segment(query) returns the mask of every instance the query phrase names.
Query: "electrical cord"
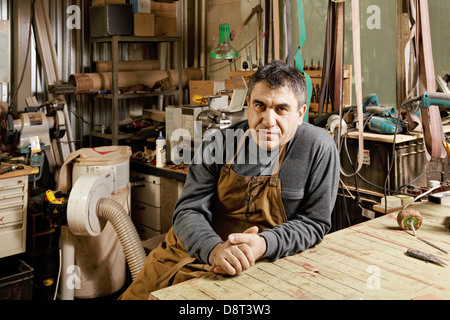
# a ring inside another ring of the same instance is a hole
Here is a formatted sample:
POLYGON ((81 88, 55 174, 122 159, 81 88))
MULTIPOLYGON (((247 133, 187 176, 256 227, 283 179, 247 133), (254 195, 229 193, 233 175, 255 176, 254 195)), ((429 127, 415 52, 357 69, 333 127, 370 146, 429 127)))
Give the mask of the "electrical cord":
MULTIPOLYGON (((371 186, 383 191, 384 196, 386 200, 388 192, 393 194, 400 195, 406 195, 410 196, 411 194, 404 192, 399 191, 407 186, 412 184, 419 179, 424 175, 430 173, 438 173, 445 174, 439 170, 430 170, 423 173, 416 177, 412 180, 404 184, 395 190, 390 189, 387 185, 392 171, 393 165, 395 158, 395 144, 397 136, 398 127, 400 122, 401 113, 399 113, 396 124, 395 131, 393 139, 392 152, 392 157, 385 181, 384 186, 380 186, 370 181, 365 178, 358 172, 355 176, 359 177, 363 181, 371 186)), ((341 147, 343 144, 345 153, 351 167, 356 171, 357 158, 354 164, 348 150, 348 133, 358 130, 356 129, 352 129, 345 132, 342 136, 342 140, 341 147)), ((364 129, 368 123, 374 115, 365 118, 364 125, 364 129)), ((351 193, 350 191, 341 179, 341 184, 346 190, 350 195, 351 193)), ((355 177, 355 183, 356 193, 359 194, 357 183, 357 179, 355 177)), ((359 206, 358 198, 357 196, 352 196, 352 198, 359 206)), ((385 212, 387 212, 387 201, 385 201, 385 212)), ((341 153, 341 150, 338 151, 341 153)))
POLYGON ((399 192, 401 189, 413 184, 414 182, 418 180, 423 176, 426 174, 437 173, 441 173, 441 175, 445 173, 444 172, 440 170, 431 170, 424 172, 409 182, 404 184, 398 188, 395 192, 396 194, 400 194, 400 192, 399 192))
POLYGON ((384 191, 385 205, 385 213, 387 213, 387 186, 392 170, 394 162, 395 156, 395 150, 396 140, 398 128, 401 118, 401 112, 398 112, 397 122, 396 123, 393 140, 392 145, 392 153, 391 162, 386 176, 385 183, 384 187, 385 187, 384 191))

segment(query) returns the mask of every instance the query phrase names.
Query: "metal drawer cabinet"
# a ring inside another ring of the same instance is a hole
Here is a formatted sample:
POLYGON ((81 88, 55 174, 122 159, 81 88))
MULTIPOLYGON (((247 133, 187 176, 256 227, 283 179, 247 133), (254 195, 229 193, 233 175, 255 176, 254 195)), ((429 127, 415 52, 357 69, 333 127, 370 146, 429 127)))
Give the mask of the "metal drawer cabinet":
POLYGON ((22 176, 0 180, 0 258, 25 252, 26 248, 26 230, 28 187, 28 176, 22 176))

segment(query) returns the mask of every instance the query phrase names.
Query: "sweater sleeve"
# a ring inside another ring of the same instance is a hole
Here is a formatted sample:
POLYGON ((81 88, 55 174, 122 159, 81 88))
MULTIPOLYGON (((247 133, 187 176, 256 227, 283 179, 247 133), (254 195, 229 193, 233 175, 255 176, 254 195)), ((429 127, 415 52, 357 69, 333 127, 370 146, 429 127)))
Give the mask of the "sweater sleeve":
POLYGON ((176 203, 173 218, 173 228, 175 233, 180 240, 189 255, 196 258, 202 263, 208 264, 209 254, 216 245, 223 242, 222 240, 212 228, 213 210, 212 205, 217 188, 217 183, 220 173, 222 160, 218 161, 211 161, 214 159, 204 159, 201 151, 208 147, 208 142, 205 141, 194 156, 193 162, 189 167, 184 187, 181 195, 176 203))
MULTIPOLYGON (((339 157, 336 146, 330 136, 326 133, 313 139, 312 145, 308 146, 307 140, 301 139, 302 146, 297 149, 302 151, 295 157, 294 166, 283 169, 290 172, 290 176, 295 176, 291 181, 291 190, 295 190, 303 198, 293 208, 285 203, 288 215, 288 221, 271 229, 267 229, 259 234, 265 238, 267 245, 266 252, 263 257, 271 261, 303 251, 321 242, 331 227, 331 214, 336 200, 339 178, 339 157), (300 172, 297 176, 293 172, 300 172)), ((282 179, 282 186, 286 181, 282 179)))

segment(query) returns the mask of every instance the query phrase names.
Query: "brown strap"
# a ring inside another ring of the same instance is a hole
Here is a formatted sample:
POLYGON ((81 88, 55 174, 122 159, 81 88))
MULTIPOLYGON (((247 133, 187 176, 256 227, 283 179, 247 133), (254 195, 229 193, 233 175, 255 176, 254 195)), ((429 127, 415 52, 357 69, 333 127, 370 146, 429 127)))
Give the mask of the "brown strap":
POLYGON ((273 168, 272 175, 273 178, 278 178, 285 155, 286 154, 287 144, 285 144, 280 150, 275 164, 273 168))
MULTIPOLYGON (((421 0, 419 3, 419 16, 421 51, 419 63, 420 81, 419 94, 423 94, 425 92, 436 92, 436 87, 433 56, 432 54, 431 33, 430 29, 428 5, 428 0, 421 0)), ((431 160, 438 161, 442 156, 443 149, 442 146, 443 136, 442 125, 438 106, 430 106, 430 108, 421 110, 423 130, 425 144, 431 160)))
MULTIPOLYGON (((222 170, 224 173, 228 173, 233 162, 237 155, 239 151, 242 147, 245 142, 246 139, 250 132, 252 132, 252 129, 248 129, 240 139, 238 143, 238 145, 233 157, 223 166, 222 165, 222 170)), ((281 148, 275 164, 273 168, 272 175, 274 177, 278 177, 284 157, 286 152, 287 146, 287 144, 281 147, 281 148)))
POLYGON ((321 116, 329 102, 330 97, 331 93, 331 85, 330 80, 332 72, 333 56, 335 52, 334 47, 335 39, 334 35, 335 15, 335 5, 333 1, 329 0, 327 14, 326 32, 325 39, 325 44, 323 60, 323 69, 320 90, 320 95, 318 115, 321 116))
POLYGON ((182 259, 177 263, 174 265, 163 275, 155 282, 155 286, 158 287, 165 287, 169 284, 168 283, 173 277, 177 272, 187 265, 194 262, 196 258, 189 257, 185 257, 187 258, 182 259))
MULTIPOLYGON (((364 152, 364 135, 362 97, 362 87, 361 64, 360 32, 360 13, 359 0, 352 0, 352 19, 353 41, 354 68, 355 80, 355 86, 357 105, 357 114, 359 126, 358 127, 359 134, 358 135, 359 146, 358 149, 358 166, 354 173, 350 174, 346 173, 341 164, 341 172, 343 175, 348 177, 356 175, 361 169, 363 164, 364 152)), ((342 107, 340 111, 340 117, 342 121, 342 107)))
POLYGON ((342 108, 343 96, 342 90, 343 82, 343 75, 344 53, 344 39, 345 17, 345 2, 341 2, 336 4, 335 39, 335 46, 334 48, 335 52, 334 67, 332 71, 333 80, 332 83, 332 101, 334 110, 339 110, 342 108))
MULTIPOLYGON (((414 45, 416 59, 415 64, 414 77, 414 81, 410 90, 408 90, 408 95, 407 99, 410 99, 413 93, 418 91, 418 96, 426 92, 436 92, 434 65, 432 52, 431 35, 429 19, 428 0, 415 0, 415 8, 412 2, 410 5, 410 14, 415 16, 415 23, 412 28, 411 37, 414 37, 414 45)), ((408 122, 417 122, 422 124, 423 137, 426 148, 426 155, 429 160, 438 161, 445 156, 445 151, 442 147, 442 143, 444 136, 440 114, 438 106, 430 106, 429 108, 420 110, 422 121, 420 121, 415 115, 407 114, 408 122)))
POLYGON ((226 164, 229 168, 235 159, 239 151, 242 147, 245 142, 247 136, 248 136, 252 129, 248 129, 240 139, 238 143, 238 145, 235 152, 233 157, 226 163, 226 164))

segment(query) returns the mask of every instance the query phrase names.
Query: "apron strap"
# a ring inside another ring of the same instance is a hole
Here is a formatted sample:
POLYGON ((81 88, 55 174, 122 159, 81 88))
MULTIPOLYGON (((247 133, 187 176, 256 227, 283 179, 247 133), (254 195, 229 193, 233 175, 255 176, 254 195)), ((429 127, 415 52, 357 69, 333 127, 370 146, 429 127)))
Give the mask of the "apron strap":
POLYGON ((242 147, 245 142, 245 141, 251 130, 252 129, 247 129, 244 134, 240 139, 236 150, 233 157, 226 163, 227 165, 231 166, 233 162, 237 156, 238 153, 242 147))
MULTIPOLYGON (((274 178, 278 179, 279 173, 281 169, 281 166, 283 162, 286 152, 287 147, 287 143, 282 147, 281 148, 279 154, 278 154, 276 162, 273 168, 272 174, 272 178, 274 178)), ((271 184, 272 186, 272 183, 271 184)))
POLYGON ((223 173, 228 174, 228 173, 230 170, 232 164, 235 159, 236 158, 239 151, 242 147, 242 146, 245 142, 245 140, 249 133, 250 133, 250 129, 247 129, 244 134, 240 139, 236 150, 233 156, 226 164, 222 166, 222 169, 223 173))
POLYGON ((159 288, 162 284, 162 287, 167 287, 168 283, 173 276, 180 270, 187 265, 194 262, 196 258, 189 257, 185 257, 187 258, 182 259, 177 263, 174 265, 163 275, 155 282, 155 286, 159 288))
MULTIPOLYGON (((222 167, 222 171, 226 174, 228 173, 230 169, 233 162, 237 156, 238 153, 244 144, 247 137, 251 131, 251 129, 248 129, 240 139, 235 153, 233 157, 223 166, 222 167)), ((276 162, 273 168, 272 175, 272 177, 278 178, 281 166, 286 152, 287 144, 285 144, 285 145, 281 147, 279 154, 278 154, 276 162)))

